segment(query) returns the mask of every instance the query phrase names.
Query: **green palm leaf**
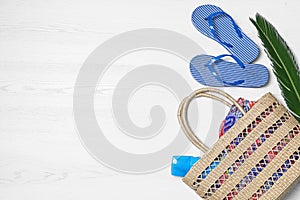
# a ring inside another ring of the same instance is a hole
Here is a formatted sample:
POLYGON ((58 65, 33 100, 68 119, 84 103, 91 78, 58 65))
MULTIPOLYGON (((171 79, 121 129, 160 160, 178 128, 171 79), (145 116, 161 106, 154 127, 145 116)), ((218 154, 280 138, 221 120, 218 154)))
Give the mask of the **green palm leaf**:
POLYGON ((273 71, 277 78, 282 94, 287 105, 289 109, 298 121, 300 122, 300 75, 299 68, 297 64, 294 56, 291 50, 272 24, 259 14, 256 14, 256 20, 250 18, 251 22, 253 23, 258 31, 259 36, 265 48, 267 54, 272 63, 273 71))

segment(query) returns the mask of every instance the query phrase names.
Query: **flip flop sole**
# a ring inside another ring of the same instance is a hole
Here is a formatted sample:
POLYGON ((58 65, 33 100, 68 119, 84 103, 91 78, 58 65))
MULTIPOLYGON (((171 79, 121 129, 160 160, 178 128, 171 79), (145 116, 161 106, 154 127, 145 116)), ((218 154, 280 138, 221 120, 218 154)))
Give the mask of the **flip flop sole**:
MULTIPOLYGON (((244 64, 245 68, 241 68, 237 63, 230 62, 223 60, 219 60, 213 64, 215 71, 217 74, 223 81, 231 83, 241 79, 245 81, 241 84, 235 86, 240 87, 257 88, 261 87, 267 84, 269 79, 269 74, 268 70, 265 66, 258 64, 244 64)), ((232 85, 225 84, 217 79, 211 72, 206 65, 215 57, 208 55, 198 55, 191 60, 190 65, 190 71, 194 79, 201 84, 209 86, 218 87, 232 87, 232 85)))
POLYGON ((259 53, 259 48, 246 34, 242 32, 242 38, 239 37, 234 28, 231 20, 228 16, 224 15, 219 15, 213 18, 214 28, 219 39, 224 42, 231 44, 234 47, 229 47, 220 43, 217 38, 215 38, 210 29, 208 20, 205 19, 212 14, 218 12, 225 12, 220 8, 213 5, 204 5, 197 7, 194 11, 192 15, 192 22, 196 29, 201 33, 214 40, 218 42, 224 47, 232 54, 239 58, 242 62, 246 63, 250 63, 254 61, 258 57, 259 53))

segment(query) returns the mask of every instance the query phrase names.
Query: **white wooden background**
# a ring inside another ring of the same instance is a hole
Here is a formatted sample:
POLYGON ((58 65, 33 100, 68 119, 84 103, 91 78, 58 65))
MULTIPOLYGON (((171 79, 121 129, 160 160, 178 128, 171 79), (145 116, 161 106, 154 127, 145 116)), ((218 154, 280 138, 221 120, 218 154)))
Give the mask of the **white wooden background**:
MULTIPOLYGON (((300 54, 299 22, 300 16, 298 0, 253 0, 227 1, 165 0, 132 0, 128 1, 116 0, 54 0, 50 1, 28 0, 0 0, 0 200, 35 199, 130 199, 134 200, 143 199, 199 199, 197 195, 183 184, 180 179, 170 176, 169 168, 153 174, 141 175, 129 175, 116 172, 104 167, 91 157, 83 147, 77 135, 73 119, 72 102, 73 86, 80 67, 89 54, 99 45, 106 40, 119 33, 135 29, 152 27, 173 30, 185 35, 200 43, 203 48, 212 55, 224 53, 224 49, 195 30, 190 21, 191 12, 198 5, 208 3, 219 5, 233 16, 245 32, 259 44, 254 27, 250 24, 249 17, 254 17, 256 12, 261 13, 275 25, 296 54, 300 54)), ((250 99, 256 99, 266 92, 271 91, 279 98, 281 97, 273 74, 269 85, 258 90, 234 88, 225 90, 236 96, 243 96, 250 99)), ((299 185, 288 199, 300 199, 299 185)), ((270 67, 267 57, 263 54, 258 61, 270 67)), ((201 87, 185 71, 194 89, 201 87)), ((108 84, 106 90, 113 90, 108 84)), ((192 153, 198 153, 192 149, 192 153)))

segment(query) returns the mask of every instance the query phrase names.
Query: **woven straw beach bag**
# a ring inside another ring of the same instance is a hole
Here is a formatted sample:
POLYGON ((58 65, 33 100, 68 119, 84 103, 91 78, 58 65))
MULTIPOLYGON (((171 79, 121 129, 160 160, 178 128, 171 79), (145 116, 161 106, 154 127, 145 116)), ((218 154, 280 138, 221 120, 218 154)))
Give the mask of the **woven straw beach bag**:
POLYGON ((246 113, 240 105, 229 95, 223 91, 211 88, 206 88, 197 90, 183 100, 179 107, 178 114, 179 122, 184 132, 193 144, 206 154, 197 162, 182 180, 200 196, 205 199, 227 200, 236 199, 242 200, 247 199, 281 199, 297 181, 300 175, 300 125, 284 106, 279 103, 269 92, 258 100, 256 104, 246 113), (193 133, 188 122, 187 115, 187 110, 190 103, 193 99, 200 97, 208 97, 222 102, 229 106, 235 105, 242 113, 243 117, 236 122, 233 127, 228 130, 210 149, 193 133))

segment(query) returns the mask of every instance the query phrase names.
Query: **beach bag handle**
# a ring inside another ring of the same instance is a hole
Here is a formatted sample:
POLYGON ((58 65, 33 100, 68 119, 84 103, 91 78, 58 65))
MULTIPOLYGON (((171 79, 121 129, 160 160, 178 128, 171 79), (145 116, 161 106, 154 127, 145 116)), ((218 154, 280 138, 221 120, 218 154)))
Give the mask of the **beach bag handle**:
POLYGON ((244 115, 246 113, 240 104, 231 96, 225 92, 212 88, 203 88, 195 91, 187 97, 183 99, 178 109, 178 111, 177 115, 179 123, 183 131, 187 137, 192 143, 194 145, 203 152, 206 153, 209 149, 209 147, 202 142, 196 135, 192 130, 188 121, 187 111, 191 101, 196 98, 203 97, 204 97, 216 100, 221 102, 230 107, 234 104, 240 112, 244 115), (220 96, 213 95, 216 94, 220 96))

